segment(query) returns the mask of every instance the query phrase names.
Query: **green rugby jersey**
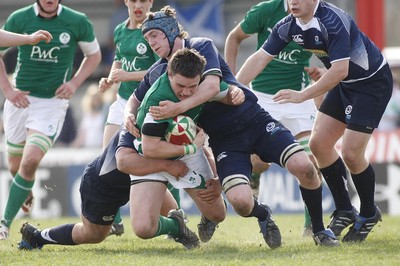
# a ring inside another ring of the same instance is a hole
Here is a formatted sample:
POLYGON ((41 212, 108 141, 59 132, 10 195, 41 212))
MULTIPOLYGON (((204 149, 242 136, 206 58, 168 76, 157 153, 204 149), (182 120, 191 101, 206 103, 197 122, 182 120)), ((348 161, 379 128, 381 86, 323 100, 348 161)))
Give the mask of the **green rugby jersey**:
MULTIPOLYGON (((273 95, 281 89, 289 89, 300 90, 310 84, 310 79, 308 75, 304 70, 304 67, 309 66, 309 60, 312 53, 303 50, 303 48, 291 41, 287 47, 282 50, 256 78, 252 82, 252 88, 256 91, 273 95)), ((257 50, 261 47, 270 34, 275 24, 287 15, 287 7, 284 0, 273 0, 262 2, 252 7, 241 22, 240 25, 243 31, 247 34, 257 34, 257 50)))
MULTIPOLYGON (((154 53, 144 38, 140 29, 130 29, 126 27, 128 21, 125 21, 117 26, 114 31, 114 42, 116 50, 114 61, 120 62, 123 70, 128 72, 143 71, 148 69, 152 64, 158 60, 158 56, 154 53)), ((118 89, 118 93, 123 99, 128 99, 140 82, 136 81, 129 81, 127 82, 121 82, 121 83, 118 89)))
MULTIPOLYGON (((30 95, 41 98, 51 98, 55 96, 55 92, 58 87, 71 79, 75 54, 76 49, 78 42, 91 42, 95 41, 95 36, 92 24, 87 16, 70 8, 60 5, 61 9, 58 15, 49 19, 43 18, 38 16, 36 4, 19 9, 12 13, 2 28, 12 32, 24 34, 30 34, 42 29, 49 31, 54 38, 47 44, 43 41, 35 45, 26 45, 18 47, 18 57, 14 76, 16 88, 25 91, 30 91, 30 95)), ((6 50, 3 46, 0 50, 6 50)))

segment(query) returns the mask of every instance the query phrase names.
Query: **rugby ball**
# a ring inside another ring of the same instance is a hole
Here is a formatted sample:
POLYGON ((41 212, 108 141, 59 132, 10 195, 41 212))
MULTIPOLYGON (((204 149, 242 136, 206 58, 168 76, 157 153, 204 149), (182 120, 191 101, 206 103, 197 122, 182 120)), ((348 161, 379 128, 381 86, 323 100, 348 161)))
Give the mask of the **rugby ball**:
POLYGON ((178 145, 191 144, 194 139, 196 135, 196 125, 194 121, 188 116, 184 115, 179 115, 175 117, 174 117, 171 124, 170 125, 167 130, 165 136, 166 141, 178 145))

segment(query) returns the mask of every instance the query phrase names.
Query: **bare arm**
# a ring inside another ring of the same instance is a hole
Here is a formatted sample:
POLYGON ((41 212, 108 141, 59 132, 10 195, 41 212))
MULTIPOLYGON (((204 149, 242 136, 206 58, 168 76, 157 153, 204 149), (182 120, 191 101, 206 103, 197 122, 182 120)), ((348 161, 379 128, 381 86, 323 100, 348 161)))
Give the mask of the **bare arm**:
POLYGON ((117 167, 119 171, 129 174, 140 176, 163 171, 167 172, 173 176, 178 177, 184 176, 188 171, 186 164, 178 160, 176 161, 160 159, 153 159, 147 158, 138 154, 134 149, 124 147, 120 148, 116 154, 117 167))
POLYGON ((241 83, 247 85, 271 62, 273 58, 273 57, 260 48, 257 52, 254 53, 248 58, 240 69, 236 76, 237 80, 241 83))
POLYGON ((220 77, 216 75, 207 75, 204 80, 200 85, 196 93, 184 100, 176 103, 169 101, 165 101, 161 102, 163 106, 153 106, 151 110, 152 114, 156 120, 171 118, 183 113, 192 108, 208 101, 217 95, 220 91, 220 77))
POLYGON ((233 74, 236 75, 237 63, 237 57, 239 50, 240 45, 242 41, 252 36, 245 33, 244 33, 239 23, 228 35, 225 44, 224 56, 227 63, 233 74))
POLYGON ((33 45, 39 43, 40 41, 44 41, 48 43, 52 40, 52 36, 48 31, 42 30, 37 31, 29 35, 27 35, 19 34, 0 29, 0 46, 3 47, 7 47, 25 45, 29 44, 33 45))
POLYGON ((99 64, 101 60, 101 53, 99 49, 98 51, 92 54, 86 56, 82 61, 78 70, 74 76, 71 80, 63 84, 56 90, 56 94, 57 98, 64 99, 69 99, 76 91, 88 77, 92 74, 99 64))
POLYGON ((121 63, 116 61, 113 62, 109 75, 107 76, 109 77, 104 77, 100 79, 99 84, 99 90, 102 92, 104 92, 111 88, 114 83, 114 82, 111 75, 114 70, 116 69, 120 69, 121 67, 121 63))
POLYGON ((2 56, 0 56, 0 88, 3 94, 6 98, 8 100, 18 108, 25 108, 29 106, 29 101, 27 97, 25 96, 29 94, 29 92, 27 91, 21 91, 18 89, 13 87, 8 78, 2 56))
POLYGON ((329 70, 316 82, 304 90, 300 92, 295 91, 287 89, 279 91, 273 98, 276 102, 282 103, 286 103, 290 102, 297 103, 302 102, 306 100, 311 99, 324 94, 333 88, 341 82, 348 74, 349 60, 343 60, 334 62, 329 70))
POLYGON ((140 136, 140 133, 136 126, 136 119, 137 109, 139 108, 140 104, 140 103, 133 94, 129 97, 129 98, 125 107, 124 114, 124 125, 129 132, 137 138, 141 137, 140 136))

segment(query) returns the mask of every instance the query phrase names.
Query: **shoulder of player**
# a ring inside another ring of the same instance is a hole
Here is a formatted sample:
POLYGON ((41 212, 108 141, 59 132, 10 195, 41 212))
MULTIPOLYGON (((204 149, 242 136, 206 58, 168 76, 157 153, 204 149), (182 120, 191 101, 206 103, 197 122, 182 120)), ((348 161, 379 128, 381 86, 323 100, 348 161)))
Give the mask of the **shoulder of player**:
POLYGON ((85 21, 90 21, 89 17, 84 13, 73 9, 69 7, 63 5, 62 8, 61 13, 60 11, 59 17, 65 20, 68 20, 69 22, 77 24, 82 23, 85 21))
POLYGON ((206 47, 211 45, 214 46, 214 43, 212 39, 205 37, 193 37, 195 38, 190 38, 186 40, 186 45, 184 45, 188 48, 191 48, 196 50, 200 52, 200 51, 206 47))

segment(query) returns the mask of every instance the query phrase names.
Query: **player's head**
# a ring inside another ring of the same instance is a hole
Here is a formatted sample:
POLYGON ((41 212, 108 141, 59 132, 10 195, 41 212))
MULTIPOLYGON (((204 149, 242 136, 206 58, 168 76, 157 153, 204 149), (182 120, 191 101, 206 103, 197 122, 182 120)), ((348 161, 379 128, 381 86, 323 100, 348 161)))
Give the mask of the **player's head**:
POLYGON ((294 17, 301 19, 308 22, 308 21, 312 19, 315 8, 318 3, 318 0, 290 0, 288 1, 290 10, 294 17))
POLYGON ((59 7, 59 5, 61 2, 61 0, 36 0, 36 2, 39 8, 39 14, 45 17, 52 17, 56 15, 59 7))
POLYGON ((169 80, 172 88, 175 94, 180 101, 194 94, 198 88, 200 82, 205 68, 206 63, 206 59, 195 50, 193 49, 184 48, 180 49, 174 53, 168 63, 168 67, 167 71, 169 80))
POLYGON ((135 25, 140 25, 145 19, 151 8, 153 4, 153 0, 124 0, 126 7, 128 8, 129 16, 133 21, 131 21, 131 23, 135 23, 135 25))
POLYGON ((175 41, 177 37, 184 38, 188 36, 187 32, 183 31, 182 26, 178 22, 176 18, 176 10, 168 6, 164 6, 160 11, 148 14, 146 19, 142 24, 141 28, 144 36, 149 43, 152 48, 156 48, 155 52, 161 57, 164 58, 169 57, 172 53, 175 41), (151 39, 157 35, 157 31, 161 31, 164 36, 161 36, 168 41, 169 49, 168 54, 162 54, 157 44, 152 46, 151 39))

